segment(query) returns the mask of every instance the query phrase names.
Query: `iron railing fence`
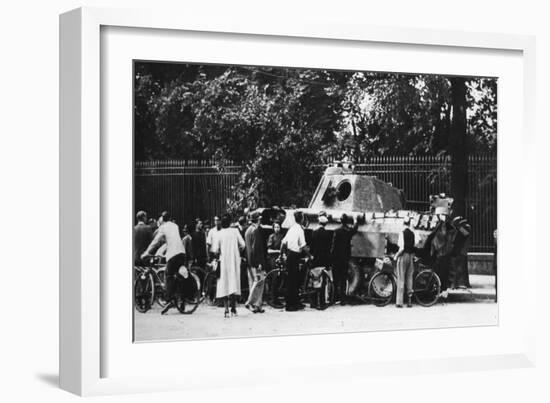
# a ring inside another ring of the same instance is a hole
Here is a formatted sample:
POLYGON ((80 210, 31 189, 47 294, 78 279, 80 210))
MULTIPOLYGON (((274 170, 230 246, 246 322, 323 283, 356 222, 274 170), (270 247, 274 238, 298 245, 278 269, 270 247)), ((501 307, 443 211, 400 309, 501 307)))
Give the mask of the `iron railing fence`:
POLYGON ((227 208, 227 202, 232 196, 232 187, 237 181, 242 170, 241 166, 235 166, 229 161, 217 161, 219 162, 190 160, 186 161, 168 160, 164 161, 156 161, 136 162, 134 173, 134 211, 144 210, 154 217, 158 217, 162 211, 169 210, 178 223, 191 223, 194 218, 210 219, 215 215, 221 214, 227 208))
MULTIPOLYGON (((237 182, 243 170, 241 164, 235 164, 230 161, 168 160, 158 161, 136 162, 134 174, 135 210, 144 210, 154 216, 165 210, 170 210, 179 223, 188 223, 197 217, 210 218, 226 210, 228 201, 232 198, 232 188, 237 182)), ((425 211, 429 209, 429 195, 450 192, 450 158, 443 156, 382 156, 371 158, 367 161, 360 161, 355 164, 355 172, 362 174, 372 175, 403 190, 407 201, 406 209, 425 211)), ((493 232, 497 226, 497 182, 496 177, 497 165, 496 156, 492 154, 470 155, 468 165, 469 176, 468 181, 469 186, 466 217, 472 226, 472 252, 490 252, 494 249, 493 232)))

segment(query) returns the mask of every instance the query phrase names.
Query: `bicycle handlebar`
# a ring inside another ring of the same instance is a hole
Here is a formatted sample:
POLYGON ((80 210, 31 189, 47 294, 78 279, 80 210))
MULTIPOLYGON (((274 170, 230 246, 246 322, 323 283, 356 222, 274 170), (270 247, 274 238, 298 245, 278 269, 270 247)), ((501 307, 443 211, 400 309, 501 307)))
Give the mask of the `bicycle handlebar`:
POLYGON ((146 255, 142 257, 141 260, 146 261, 148 261, 152 263, 158 263, 164 259, 166 258, 164 256, 154 255, 146 255))

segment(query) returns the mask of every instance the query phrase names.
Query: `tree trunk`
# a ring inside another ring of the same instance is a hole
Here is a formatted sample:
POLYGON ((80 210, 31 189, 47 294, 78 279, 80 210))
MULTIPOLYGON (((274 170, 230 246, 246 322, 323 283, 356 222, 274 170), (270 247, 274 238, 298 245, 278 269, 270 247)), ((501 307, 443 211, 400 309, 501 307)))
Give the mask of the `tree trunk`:
POLYGON ((453 216, 460 216, 464 217, 466 213, 466 200, 468 189, 468 166, 467 133, 466 110, 466 86, 465 79, 460 77, 455 77, 450 79, 451 85, 451 95, 452 117, 449 142, 449 151, 451 158, 451 192, 454 199, 453 210, 453 216))
POLYGON ((353 155, 354 153, 353 162, 355 163, 359 163, 360 161, 360 143, 357 132, 357 129, 354 116, 351 120, 353 134, 354 144, 353 155))

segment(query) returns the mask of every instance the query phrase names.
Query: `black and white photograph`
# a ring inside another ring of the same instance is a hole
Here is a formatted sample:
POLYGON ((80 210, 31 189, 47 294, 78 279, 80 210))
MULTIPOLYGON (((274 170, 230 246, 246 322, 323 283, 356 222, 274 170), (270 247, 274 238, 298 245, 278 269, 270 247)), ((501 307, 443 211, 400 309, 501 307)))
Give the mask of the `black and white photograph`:
POLYGON ((497 78, 389 72, 335 70, 292 67, 208 64, 133 60, 133 208, 129 209, 133 220, 133 309, 134 342, 298 335, 498 325, 497 272, 497 78))
POLYGON ((413 403, 439 399, 444 402, 550 402, 550 301, 546 297, 550 276, 546 253, 550 243, 545 207, 549 202, 550 136, 545 116, 550 109, 550 26, 545 2, 397 0, 391 2, 369 1, 137 0, 27 0, 3 2, 2 36, 2 193, 4 269, 1 358, 1 402, 73 403, 86 398, 94 402, 143 403, 167 400, 204 403, 350 402, 413 403))

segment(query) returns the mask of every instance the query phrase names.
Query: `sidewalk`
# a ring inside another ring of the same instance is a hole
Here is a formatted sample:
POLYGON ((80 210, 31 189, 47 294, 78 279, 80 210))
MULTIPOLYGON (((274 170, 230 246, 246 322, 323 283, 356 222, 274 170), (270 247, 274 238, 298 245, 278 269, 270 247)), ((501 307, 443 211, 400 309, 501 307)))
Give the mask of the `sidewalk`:
POLYGON ((145 314, 136 312, 134 316, 134 336, 136 341, 201 339, 267 336, 279 336, 305 334, 325 334, 347 332, 379 331, 481 326, 493 326, 498 324, 498 305, 490 300, 480 300, 455 303, 438 303, 427 308, 414 303, 412 308, 397 308, 394 303, 383 307, 378 307, 372 304, 354 305, 334 305, 321 312, 307 306, 303 311, 290 312, 265 306, 265 314, 253 314, 241 305, 237 306, 238 316, 226 319, 223 315, 223 309, 203 304, 191 315, 182 315, 173 309, 166 315, 160 315, 160 308, 156 305, 145 314))
POLYGON ((467 289, 455 289, 449 291, 448 301, 457 302, 483 300, 494 300, 496 295, 495 282, 495 275, 476 275, 470 274, 469 276, 471 288, 467 289))

